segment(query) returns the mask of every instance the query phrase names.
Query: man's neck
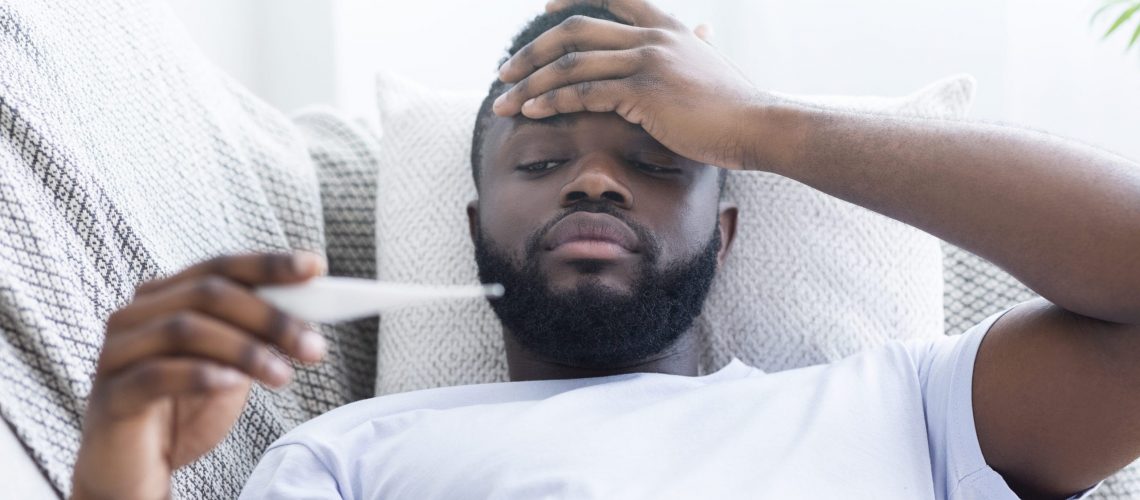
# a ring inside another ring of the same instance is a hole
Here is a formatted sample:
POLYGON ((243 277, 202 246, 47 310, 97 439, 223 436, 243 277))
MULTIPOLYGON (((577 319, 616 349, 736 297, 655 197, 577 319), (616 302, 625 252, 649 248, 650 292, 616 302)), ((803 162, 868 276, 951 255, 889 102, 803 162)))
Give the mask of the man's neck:
POLYGON ((518 345, 508 331, 504 334, 510 381, 548 380, 588 378, 633 373, 658 373, 691 376, 698 376, 699 352, 691 331, 684 334, 673 346, 658 355, 623 366, 611 368, 594 368, 573 366, 548 360, 538 356, 518 345))

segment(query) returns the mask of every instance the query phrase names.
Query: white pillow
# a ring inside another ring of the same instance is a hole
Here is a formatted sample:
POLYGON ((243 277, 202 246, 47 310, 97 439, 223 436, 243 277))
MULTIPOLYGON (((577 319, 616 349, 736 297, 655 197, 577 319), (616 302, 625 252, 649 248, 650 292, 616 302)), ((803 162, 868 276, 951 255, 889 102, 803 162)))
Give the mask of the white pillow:
MULTIPOLYGON (((788 179, 766 173, 734 172, 729 179, 725 197, 740 207, 737 239, 695 325, 703 341, 702 370, 708 373, 735 357, 764 370, 778 370, 832 361, 890 340, 940 336, 943 330, 941 249, 937 239, 909 226, 830 197, 788 179)), ((378 80, 379 120, 382 132, 377 204, 378 275, 380 280, 440 284, 470 284, 478 281, 464 208, 476 195, 470 172, 469 153, 475 115, 485 92, 437 92, 393 75, 381 75, 378 80)), ((385 394, 442 386, 504 381, 507 373, 500 323, 486 302, 474 301, 402 310, 381 316, 376 393, 385 394)), ((967 75, 941 80, 909 96, 898 98, 800 98, 796 100, 871 112, 942 118, 963 118, 972 99, 974 80, 967 75)))

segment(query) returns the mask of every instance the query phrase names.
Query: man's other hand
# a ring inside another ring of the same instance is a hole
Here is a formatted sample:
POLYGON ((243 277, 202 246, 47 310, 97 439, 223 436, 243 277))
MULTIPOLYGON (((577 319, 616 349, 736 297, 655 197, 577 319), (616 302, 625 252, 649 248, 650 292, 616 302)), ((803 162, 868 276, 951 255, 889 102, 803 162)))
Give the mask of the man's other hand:
POLYGON ((324 273, 324 262, 317 254, 301 253, 220 257, 192 267, 176 275, 140 285, 132 302, 110 316, 83 425, 83 438, 73 478, 73 498, 168 498, 172 472, 209 451, 227 434, 243 410, 253 379, 276 389, 290 382, 293 370, 276 351, 306 364, 321 361, 327 348, 324 339, 301 322, 272 307, 254 294, 253 286, 302 282, 324 273))
POLYGON ((547 5, 547 11, 557 11, 576 5, 604 7, 633 26, 582 16, 573 16, 521 49, 500 68, 500 80, 516 84, 496 101, 493 110, 499 116, 523 115, 534 120, 574 112, 615 112, 631 123, 639 125, 669 149, 692 160, 721 167, 739 169, 752 161, 749 145, 754 142, 755 132, 745 131, 743 124, 754 122, 751 111, 771 98, 758 91, 742 72, 707 41, 707 26, 694 31, 645 0, 554 0, 547 5))

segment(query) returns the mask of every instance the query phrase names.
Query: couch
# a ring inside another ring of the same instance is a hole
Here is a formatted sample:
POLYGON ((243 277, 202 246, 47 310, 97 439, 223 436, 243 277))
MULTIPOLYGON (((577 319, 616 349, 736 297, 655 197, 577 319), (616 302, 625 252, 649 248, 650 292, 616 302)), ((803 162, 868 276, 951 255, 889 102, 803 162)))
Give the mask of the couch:
MULTIPOLYGON (((162 0, 95 0, 63 3, 38 0, 0 5, 0 381, 0 482, 10 498, 51 498, 68 493, 70 470, 78 445, 79 427, 106 316, 129 300, 135 284, 179 270, 194 262, 226 252, 306 249, 327 255, 332 275, 376 277, 375 214, 379 141, 369 128, 329 110, 311 110, 290 118, 265 105, 215 68, 199 53, 162 0)), ((248 407, 229 437, 204 459, 177 472, 175 496, 193 498, 227 498, 235 495, 263 449, 275 438, 297 424, 338 406, 374 395, 378 321, 374 318, 320 329, 331 344, 329 362, 299 371, 294 385, 280 392, 254 388, 248 407)), ((1033 296, 1023 285, 981 259, 946 244, 944 308, 947 334, 958 334, 991 313, 1033 296)), ((1132 468, 1107 483, 1100 493, 1105 499, 1140 496, 1140 475, 1132 468)))

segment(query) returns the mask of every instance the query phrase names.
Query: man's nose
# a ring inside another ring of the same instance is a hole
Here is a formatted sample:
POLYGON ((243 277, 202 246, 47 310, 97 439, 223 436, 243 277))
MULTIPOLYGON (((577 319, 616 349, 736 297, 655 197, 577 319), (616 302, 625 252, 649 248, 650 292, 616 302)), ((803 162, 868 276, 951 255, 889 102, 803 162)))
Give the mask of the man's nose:
POLYGON ((582 201, 596 201, 614 203, 618 208, 631 209, 634 197, 626 185, 624 161, 608 155, 596 155, 581 158, 573 178, 562 188, 560 195, 562 207, 568 207, 582 201))

